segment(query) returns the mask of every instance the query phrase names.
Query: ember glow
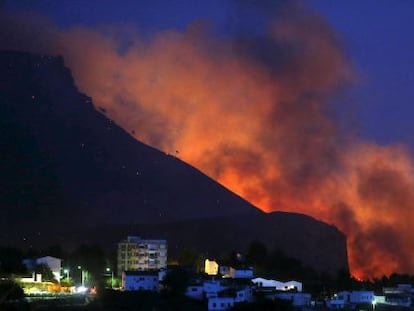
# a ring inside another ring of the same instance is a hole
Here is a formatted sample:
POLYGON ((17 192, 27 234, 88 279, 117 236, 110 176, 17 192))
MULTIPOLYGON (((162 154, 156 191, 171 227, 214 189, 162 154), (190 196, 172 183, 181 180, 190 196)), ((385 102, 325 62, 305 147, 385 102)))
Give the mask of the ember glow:
MULTIPOLYGON (((265 211, 284 211, 304 213, 335 225, 347 235, 351 272, 358 277, 372 277, 395 272, 414 272, 414 263, 409 259, 413 256, 414 240, 410 228, 414 213, 414 165, 409 153, 402 145, 380 146, 341 130, 331 104, 332 96, 356 79, 335 33, 321 17, 301 7, 295 6, 285 10, 269 22, 266 34, 260 37, 218 38, 198 24, 190 25, 186 32, 166 31, 144 40, 138 35, 130 35, 128 48, 109 32, 80 28, 62 31, 52 27, 43 28, 44 42, 23 45, 30 51, 62 54, 80 89, 92 97, 97 108, 104 107, 106 114, 139 140, 178 157, 194 166, 265 211)), ((20 29, 20 37, 26 40, 8 40, 10 47, 20 47, 22 41, 28 41, 34 28, 20 29)), ((7 42, 7 35, 3 27, 2 42, 7 42)))

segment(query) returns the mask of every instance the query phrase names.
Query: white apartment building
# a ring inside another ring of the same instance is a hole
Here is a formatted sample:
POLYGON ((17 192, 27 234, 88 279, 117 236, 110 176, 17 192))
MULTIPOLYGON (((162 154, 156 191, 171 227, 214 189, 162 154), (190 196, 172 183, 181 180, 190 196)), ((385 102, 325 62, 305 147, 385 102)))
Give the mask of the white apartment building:
POLYGON ((117 272, 119 276, 125 271, 151 271, 163 269, 167 267, 167 240, 146 240, 136 236, 128 236, 126 240, 121 241, 118 245, 117 260, 117 272))

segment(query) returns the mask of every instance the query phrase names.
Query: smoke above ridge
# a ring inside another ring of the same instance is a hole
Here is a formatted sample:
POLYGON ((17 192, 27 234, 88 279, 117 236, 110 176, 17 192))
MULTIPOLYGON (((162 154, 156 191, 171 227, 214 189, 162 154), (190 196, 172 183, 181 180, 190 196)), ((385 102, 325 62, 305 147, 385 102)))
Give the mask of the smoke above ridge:
POLYGON ((303 213, 335 225, 347 235, 351 272, 358 277, 372 277, 395 272, 414 272, 414 265, 409 259, 413 256, 414 237, 411 233, 410 222, 413 217, 414 181, 413 160, 403 145, 381 146, 341 130, 332 107, 332 96, 354 80, 354 75, 336 34, 320 16, 299 5, 273 6, 264 1, 265 7, 255 7, 255 13, 262 17, 265 31, 251 34, 242 14, 237 27, 241 32, 230 36, 217 36, 201 23, 193 23, 185 31, 167 30, 145 39, 129 30, 127 48, 114 29, 97 30, 80 27, 63 30, 35 14, 11 15, 3 12, 0 21, 0 48, 62 55, 71 69, 78 87, 93 98, 96 107, 103 107, 109 116, 139 140, 164 151, 176 155, 267 212, 279 210, 303 213))

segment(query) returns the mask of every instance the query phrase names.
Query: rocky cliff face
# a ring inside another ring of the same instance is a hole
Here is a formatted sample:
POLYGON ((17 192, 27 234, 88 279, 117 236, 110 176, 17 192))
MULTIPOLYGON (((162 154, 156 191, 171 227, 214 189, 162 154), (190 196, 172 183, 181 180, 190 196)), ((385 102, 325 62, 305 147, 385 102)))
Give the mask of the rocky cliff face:
MULTIPOLYGON (((63 59, 59 57, 42 56, 19 52, 0 52, 0 226, 0 243, 13 242, 26 245, 52 243, 60 240, 56 233, 65 231, 71 235, 79 228, 98 227, 104 224, 142 224, 134 228, 136 234, 162 235, 178 248, 193 245, 215 252, 225 249, 246 245, 250 240, 257 238, 283 249, 288 254, 299 258, 318 269, 334 271, 347 266, 345 237, 337 229, 305 216, 286 213, 266 214, 192 167, 172 156, 163 153, 137 141, 104 115, 105 111, 96 111, 90 98, 79 92, 75 86, 69 70, 64 67, 63 59)), ((126 231, 122 229, 119 234, 108 232, 90 238, 86 242, 107 241, 120 238, 126 231)))

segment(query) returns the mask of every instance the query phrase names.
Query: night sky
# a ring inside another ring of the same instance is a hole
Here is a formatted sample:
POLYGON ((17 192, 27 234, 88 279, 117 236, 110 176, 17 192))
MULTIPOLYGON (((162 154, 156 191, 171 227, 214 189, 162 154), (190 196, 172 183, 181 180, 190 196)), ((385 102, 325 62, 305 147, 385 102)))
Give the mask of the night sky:
POLYGON ((39 53, 62 54, 79 88, 93 98, 94 104, 105 109, 108 115, 136 138, 167 153, 173 153, 265 211, 290 211, 307 214, 335 225, 347 235, 351 269, 361 276, 390 273, 396 271, 414 271, 414 264, 408 261, 414 254, 414 240, 411 233, 414 195, 413 122, 414 108, 410 105, 413 98, 414 64, 411 59, 414 52, 413 1, 248 1, 121 1, 64 1, 5 1, 6 10, 16 12, 31 11, 42 15, 10 19, 0 33, 9 48, 20 48, 39 53))

